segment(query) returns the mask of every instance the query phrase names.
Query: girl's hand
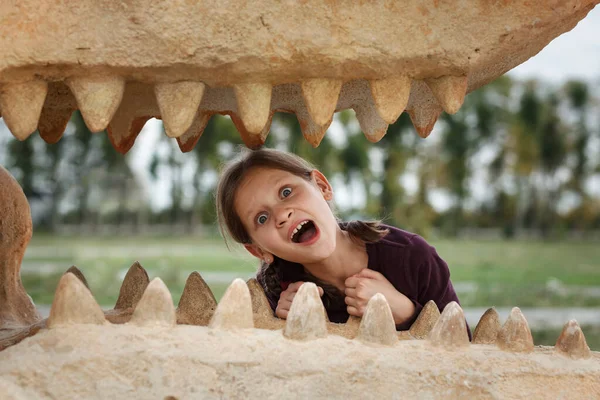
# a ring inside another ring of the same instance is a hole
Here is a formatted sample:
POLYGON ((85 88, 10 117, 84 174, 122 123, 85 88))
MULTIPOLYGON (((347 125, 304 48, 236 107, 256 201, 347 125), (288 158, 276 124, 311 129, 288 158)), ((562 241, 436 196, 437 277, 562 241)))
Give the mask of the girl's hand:
POLYGON ((358 273, 346 279, 345 284, 345 301, 347 305, 347 310, 350 315, 362 317, 366 308, 368 302, 376 293, 380 293, 384 295, 391 309, 394 320, 397 325, 405 321, 411 317, 415 310, 414 304, 403 294, 397 291, 395 288, 381 273, 365 268, 358 273))
MULTIPOLYGON (((297 292, 301 286, 305 282, 299 281, 293 283, 289 285, 287 289, 281 293, 275 312, 276 316, 283 319, 287 319, 288 314, 291 307, 292 302, 297 292)), ((322 297, 323 293, 323 289, 320 287, 318 287, 319 293, 322 297)))

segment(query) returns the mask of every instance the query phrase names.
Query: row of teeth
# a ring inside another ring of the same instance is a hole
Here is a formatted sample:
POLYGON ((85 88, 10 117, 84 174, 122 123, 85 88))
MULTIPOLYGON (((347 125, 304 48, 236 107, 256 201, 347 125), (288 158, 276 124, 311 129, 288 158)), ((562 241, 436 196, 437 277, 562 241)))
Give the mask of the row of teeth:
POLYGON ((293 240, 295 236, 304 225, 308 223, 308 221, 302 221, 304 222, 300 222, 294 230, 290 238, 290 240, 294 241, 293 240))
POLYGON ((246 144, 253 148, 263 145, 270 128, 270 123, 274 112, 291 112, 296 114, 306 139, 314 146, 318 146, 331 122, 334 112, 345 109, 354 109, 362 129, 368 140, 376 142, 385 135, 388 125, 393 123, 403 111, 407 111, 420 135, 426 137, 431 131, 442 110, 453 114, 462 106, 467 89, 467 76, 450 76, 421 80, 413 80, 405 76, 376 80, 356 80, 347 82, 337 79, 318 78, 273 86, 268 83, 242 83, 227 87, 210 87, 199 81, 147 84, 139 82, 128 82, 121 76, 102 75, 68 78, 63 81, 48 82, 40 78, 29 82, 5 83, 0 86, 0 112, 12 134, 21 141, 37 130, 47 142, 53 143, 59 140, 73 111, 79 109, 89 129, 94 133, 107 129, 114 146, 123 153, 129 150, 146 121, 153 117, 162 118, 167 136, 177 138, 182 151, 189 151, 194 146, 212 115, 217 114, 230 115, 246 144))
MULTIPOLYGON (((257 295, 265 297, 257 282, 252 282, 251 289, 242 279, 235 279, 216 307, 201 307, 213 314, 203 323, 214 329, 229 330, 255 328, 254 312, 272 315, 266 299, 252 301, 257 295), (254 304, 262 304, 262 309, 253 310, 254 304)), ((105 324, 106 320, 103 312, 83 282, 72 273, 66 273, 59 282, 47 324, 49 328, 76 323, 105 324)), ((425 338, 433 345, 451 350, 470 346, 463 310, 456 302, 449 303, 440 314, 433 302, 428 302, 410 331, 420 332, 417 338, 425 338)), ((495 344, 500 350, 515 352, 534 352, 534 344, 527 321, 519 309, 514 307, 504 325, 500 325, 497 313, 492 308, 484 314, 476 328, 473 339, 473 344, 495 344)), ((283 335, 289 339, 310 340, 328 336, 328 325, 324 308, 315 283, 304 283, 296 295, 283 329, 283 335)), ((135 308, 128 323, 141 326, 174 325, 180 322, 181 308, 198 307, 197 301, 187 301, 185 296, 190 296, 187 283, 178 310, 174 308, 170 292, 160 278, 156 278, 145 287, 138 303, 126 305, 135 308)), ((364 342, 392 346, 399 342, 399 336, 388 303, 383 295, 377 294, 369 301, 354 338, 364 342)), ((556 351, 574 358, 589 358, 591 354, 582 331, 576 321, 571 320, 565 326, 555 346, 556 351)), ((197 291, 211 291, 196 272, 195 280, 204 284, 195 283, 197 291)), ((203 298, 215 300, 212 295, 203 298)))
MULTIPOLYGON (((298 340, 311 340, 335 334, 369 343, 392 346, 400 340, 425 339, 432 345, 450 350, 468 347, 470 343, 467 335, 464 312, 456 302, 449 303, 441 314, 433 300, 426 304, 408 332, 397 332, 389 306, 384 296, 378 293, 370 300, 362 318, 351 317, 347 324, 335 324, 327 321, 326 315, 316 284, 306 283, 299 288, 286 321, 274 316, 260 284, 254 278, 246 282, 238 278, 231 284, 218 304, 210 288, 197 272, 192 273, 187 281, 177 308, 175 310, 170 292, 160 278, 149 281, 147 272, 136 261, 125 276, 114 310, 103 312, 88 288, 86 279, 76 267, 71 267, 62 277, 57 287, 48 319, 45 324, 50 329, 64 325, 86 324, 128 323, 140 326, 173 326, 177 324, 208 326, 215 329, 228 330, 256 328, 282 330, 285 337, 298 340)), ((494 345, 505 352, 534 352, 534 344, 527 321, 519 309, 514 307, 504 325, 500 324, 498 313, 492 308, 487 310, 481 318, 473 333, 473 344, 494 345)), ((572 358, 588 358, 592 355, 582 332, 576 320, 571 320, 564 327, 555 345, 555 351, 572 358)), ((36 333, 28 326, 12 337, 22 339, 36 333)), ((19 341, 10 340, 7 344, 0 341, 0 350, 19 341)), ((43 321, 36 326, 43 327, 43 321)))

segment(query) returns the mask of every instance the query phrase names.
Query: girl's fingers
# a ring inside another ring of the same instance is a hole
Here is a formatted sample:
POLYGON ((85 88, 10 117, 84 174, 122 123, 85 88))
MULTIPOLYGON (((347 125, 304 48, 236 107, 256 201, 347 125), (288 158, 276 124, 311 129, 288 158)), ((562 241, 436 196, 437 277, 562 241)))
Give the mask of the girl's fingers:
POLYGON ((281 294, 280 299, 286 300, 287 301, 291 303, 297 292, 293 291, 293 292, 286 291, 281 294))
POLYGON ((291 284, 287 287, 286 291, 297 292, 301 286, 304 282, 303 281, 299 281, 291 284))
POLYGON ((348 314, 359 317, 362 317, 362 314, 360 314, 357 308, 353 306, 347 306, 347 310, 348 314))
POLYGON ((349 288, 347 287, 344 292, 346 296, 355 297, 356 297, 356 289, 354 288, 349 288))
POLYGON ((289 310, 291 306, 292 302, 293 301, 283 298, 282 297, 278 303, 278 308, 289 310))
POLYGON ((346 296, 345 299, 345 303, 350 306, 357 308, 358 304, 357 300, 356 299, 352 297, 346 296))
POLYGON ((285 310, 283 309, 277 308, 276 313, 277 317, 284 319, 287 319, 288 314, 289 310, 285 310))
POLYGON ((357 285, 359 280, 360 279, 354 276, 351 276, 345 280, 345 286, 348 288, 355 288, 357 285))

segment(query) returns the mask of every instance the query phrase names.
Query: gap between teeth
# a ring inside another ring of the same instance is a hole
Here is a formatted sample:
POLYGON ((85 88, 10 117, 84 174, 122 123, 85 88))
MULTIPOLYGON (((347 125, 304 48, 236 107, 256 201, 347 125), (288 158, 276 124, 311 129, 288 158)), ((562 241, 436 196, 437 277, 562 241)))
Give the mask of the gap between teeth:
POLYGON ((308 223, 308 221, 304 221, 304 222, 299 223, 295 229, 294 230, 290 238, 292 241, 296 234, 302 227, 304 225, 307 223, 308 223))

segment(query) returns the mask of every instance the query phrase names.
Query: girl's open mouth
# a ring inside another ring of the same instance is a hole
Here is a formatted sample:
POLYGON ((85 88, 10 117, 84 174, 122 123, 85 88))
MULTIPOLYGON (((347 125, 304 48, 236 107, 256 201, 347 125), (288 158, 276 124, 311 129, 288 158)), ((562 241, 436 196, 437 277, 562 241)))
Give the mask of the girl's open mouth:
POLYGON ((292 233, 291 238, 292 242, 297 243, 303 244, 307 244, 315 240, 318 235, 318 231, 315 224, 311 220, 306 220, 299 223, 292 233))

